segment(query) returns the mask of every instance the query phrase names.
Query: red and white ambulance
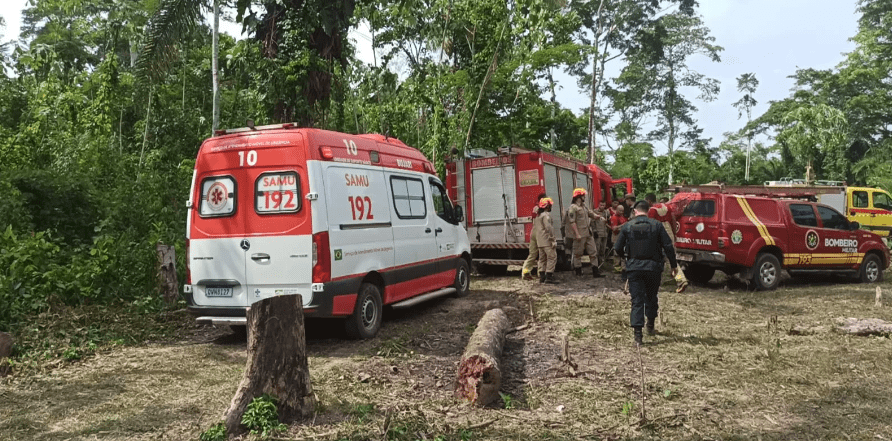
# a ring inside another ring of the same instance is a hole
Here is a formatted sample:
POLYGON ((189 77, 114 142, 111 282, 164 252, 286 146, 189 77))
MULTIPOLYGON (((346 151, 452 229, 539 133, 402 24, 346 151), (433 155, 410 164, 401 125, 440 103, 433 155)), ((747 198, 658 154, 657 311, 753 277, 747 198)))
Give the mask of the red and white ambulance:
POLYGON ((305 316, 346 317, 346 329, 351 337, 371 338, 380 330, 383 305, 407 307, 432 298, 449 294, 466 295, 469 290, 470 245, 462 223, 463 211, 452 204, 431 163, 419 152, 396 139, 373 134, 353 135, 284 124, 222 131, 203 142, 197 157, 188 206, 187 229, 187 280, 184 290, 197 322, 244 327, 247 308, 254 302, 271 296, 301 294, 305 316))

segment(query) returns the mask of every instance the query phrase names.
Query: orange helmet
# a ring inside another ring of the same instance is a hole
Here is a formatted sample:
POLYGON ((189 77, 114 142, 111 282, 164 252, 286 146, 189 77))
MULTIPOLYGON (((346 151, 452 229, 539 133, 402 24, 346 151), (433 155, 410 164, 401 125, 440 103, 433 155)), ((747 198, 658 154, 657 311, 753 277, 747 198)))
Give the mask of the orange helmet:
POLYGON ((550 197, 546 197, 541 199, 540 198, 539 205, 538 203, 539 208, 544 209, 548 208, 548 207, 553 205, 553 201, 550 197))
POLYGON ((588 193, 587 192, 584 188, 577 188, 575 189, 574 190, 572 196, 574 198, 578 196, 584 196, 588 193))

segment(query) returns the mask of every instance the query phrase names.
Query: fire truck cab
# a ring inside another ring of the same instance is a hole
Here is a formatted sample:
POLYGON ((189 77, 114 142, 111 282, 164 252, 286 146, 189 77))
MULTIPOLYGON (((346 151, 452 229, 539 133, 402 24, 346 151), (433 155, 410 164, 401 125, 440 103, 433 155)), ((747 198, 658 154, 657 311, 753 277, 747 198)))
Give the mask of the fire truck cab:
POLYGON ((464 224, 468 232, 474 262, 479 272, 496 275, 505 274, 508 265, 522 265, 528 254, 534 207, 540 194, 545 193, 554 200, 552 215, 558 246, 559 266, 567 268, 570 250, 566 250, 561 232, 562 214, 571 205, 573 188, 585 188, 590 196, 586 198, 586 206, 593 209, 601 200, 609 205, 613 199, 621 199, 624 193, 633 191, 631 178, 614 179, 597 165, 589 165, 561 154, 536 151, 515 147, 503 147, 498 152, 475 150, 476 155, 448 159, 446 166, 446 182, 449 195, 466 214, 464 224))

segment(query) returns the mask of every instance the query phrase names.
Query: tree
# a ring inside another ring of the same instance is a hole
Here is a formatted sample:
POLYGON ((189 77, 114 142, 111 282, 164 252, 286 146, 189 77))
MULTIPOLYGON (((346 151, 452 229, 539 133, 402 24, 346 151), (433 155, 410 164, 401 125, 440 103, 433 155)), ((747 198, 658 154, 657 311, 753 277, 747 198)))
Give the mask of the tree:
MULTIPOLYGON (((753 73, 745 73, 737 78, 737 88, 738 92, 744 93, 740 100, 732 104, 739 112, 738 117, 739 119, 745 111, 747 118, 747 124, 751 123, 751 110, 758 102, 752 97, 759 83, 753 73)), ((746 155, 745 175, 744 178, 745 182, 749 182, 750 176, 750 152, 752 148, 752 139, 753 135, 752 130, 747 128, 747 138, 748 142, 747 146, 746 155)))
POLYGON ((576 38, 587 47, 582 60, 568 68, 568 72, 578 77, 580 88, 589 93, 588 124, 588 161, 593 164, 599 157, 596 136, 601 131, 608 118, 603 111, 600 99, 605 90, 605 73, 607 63, 621 58, 634 47, 638 36, 676 4, 681 14, 693 15, 696 1, 692 0, 657 1, 651 0, 603 0, 601 1, 578 1, 570 2, 570 8, 582 19, 582 25, 576 33, 576 38), (668 4, 669 8, 662 8, 663 4, 668 4))
POLYGON ((785 127, 778 137, 778 140, 788 145, 793 153, 807 161, 806 174, 806 181, 813 180, 811 174, 820 175, 825 175, 825 179, 833 179, 844 180, 846 176, 848 165, 844 155, 846 146, 848 125, 845 116, 842 112, 827 105, 821 104, 814 106, 806 106, 800 107, 786 114, 784 118, 785 127))
POLYGON ((665 141, 669 159, 667 180, 670 185, 674 182, 675 154, 678 140, 684 135, 695 140, 701 130, 697 128, 693 117, 696 107, 682 93, 682 87, 691 87, 699 91, 698 99, 706 101, 714 100, 720 90, 718 81, 690 69, 686 63, 692 56, 703 55, 716 62, 720 61, 719 52, 724 49, 714 44, 714 39, 699 18, 680 13, 674 13, 662 17, 651 25, 639 36, 638 45, 629 55, 629 64, 617 80, 619 89, 638 89, 644 94, 630 99, 628 105, 639 107, 639 112, 656 114, 656 128, 648 134, 648 139, 665 141))

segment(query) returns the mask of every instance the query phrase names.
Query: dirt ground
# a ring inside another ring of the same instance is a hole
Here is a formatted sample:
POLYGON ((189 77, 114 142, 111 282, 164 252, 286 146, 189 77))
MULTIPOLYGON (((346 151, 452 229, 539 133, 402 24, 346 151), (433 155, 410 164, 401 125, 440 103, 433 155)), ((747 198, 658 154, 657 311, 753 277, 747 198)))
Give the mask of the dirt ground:
MULTIPOLYGON (((668 279, 661 293, 661 316, 656 337, 647 337, 645 347, 634 348, 628 322, 629 298, 622 293, 618 273, 599 280, 558 272, 559 286, 521 281, 516 270, 503 277, 474 276, 469 297, 437 299, 410 309, 387 311, 380 335, 368 341, 345 340, 339 321, 325 320, 307 322, 307 343, 311 377, 318 404, 313 419, 292 425, 277 439, 440 439, 892 439, 892 343, 888 337, 849 337, 832 332, 836 317, 869 317, 892 321, 892 283, 883 283, 888 306, 874 309, 875 286, 850 283, 836 277, 786 281, 777 292, 750 292, 744 284, 718 276, 707 286, 693 286, 684 294, 673 293, 668 279), (458 361, 478 319, 490 308, 502 308, 518 330, 509 334, 503 357, 503 399, 484 409, 471 409, 451 396, 458 361), (563 336, 567 335, 574 369, 560 360, 563 336)), ((111 350, 45 373, 5 378, 0 383, 0 440, 193 440, 221 419, 241 378, 246 358, 245 337, 224 328, 197 326, 187 314, 180 314, 184 331, 177 340, 111 350)))

